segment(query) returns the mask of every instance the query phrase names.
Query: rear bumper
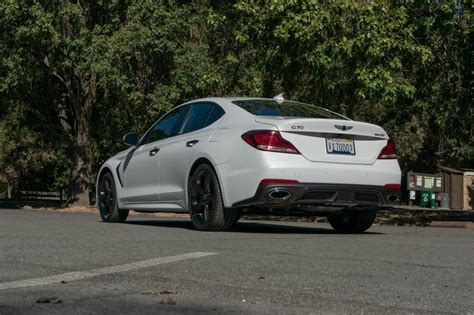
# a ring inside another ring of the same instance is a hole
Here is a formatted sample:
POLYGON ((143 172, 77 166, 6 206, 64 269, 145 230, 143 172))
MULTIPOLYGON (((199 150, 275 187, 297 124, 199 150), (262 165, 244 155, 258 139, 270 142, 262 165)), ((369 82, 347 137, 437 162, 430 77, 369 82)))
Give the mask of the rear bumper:
POLYGON ((376 209, 392 207, 398 203, 400 198, 400 189, 387 188, 383 186, 365 185, 339 184, 309 183, 299 183, 301 184, 283 185, 273 185, 259 186, 254 196, 248 199, 233 204, 233 207, 254 206, 259 206, 280 208, 284 207, 289 208, 300 208, 317 209, 319 208, 329 210, 335 208, 333 210, 355 208, 371 208, 376 209))

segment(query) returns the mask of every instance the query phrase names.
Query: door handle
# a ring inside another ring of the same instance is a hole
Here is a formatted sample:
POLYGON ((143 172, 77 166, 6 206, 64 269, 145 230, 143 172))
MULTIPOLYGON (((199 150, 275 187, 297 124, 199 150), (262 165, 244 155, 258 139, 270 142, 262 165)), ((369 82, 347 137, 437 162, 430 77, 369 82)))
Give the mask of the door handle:
POLYGON ((186 144, 187 147, 193 147, 197 142, 198 144, 199 140, 191 140, 193 141, 188 141, 186 144))
POLYGON ((149 156, 153 156, 152 157, 156 155, 159 151, 160 149, 156 147, 155 148, 149 151, 149 156))

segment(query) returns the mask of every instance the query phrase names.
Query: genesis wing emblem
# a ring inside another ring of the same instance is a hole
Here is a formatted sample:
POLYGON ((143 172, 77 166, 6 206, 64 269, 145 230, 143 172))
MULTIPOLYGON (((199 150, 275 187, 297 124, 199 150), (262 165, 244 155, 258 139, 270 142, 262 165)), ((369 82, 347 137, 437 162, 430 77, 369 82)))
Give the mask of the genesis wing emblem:
POLYGON ((333 125, 338 129, 344 131, 345 131, 349 130, 353 128, 353 126, 341 125, 333 125))

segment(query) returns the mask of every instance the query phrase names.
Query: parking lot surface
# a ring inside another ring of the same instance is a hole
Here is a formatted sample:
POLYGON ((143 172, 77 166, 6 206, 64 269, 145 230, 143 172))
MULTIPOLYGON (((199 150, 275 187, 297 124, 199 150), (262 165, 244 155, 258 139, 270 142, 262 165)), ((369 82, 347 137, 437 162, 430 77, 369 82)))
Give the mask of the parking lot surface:
POLYGON ((159 218, 147 215, 133 216, 124 224, 100 223, 98 215, 83 213, 64 213, 0 209, 0 314, 32 313, 36 314, 93 313, 282 313, 290 314, 327 313, 375 314, 386 313, 441 313, 474 314, 474 229, 458 229, 375 226, 362 235, 336 235, 327 224, 283 223, 260 221, 243 221, 231 232, 194 232, 189 220, 159 218))

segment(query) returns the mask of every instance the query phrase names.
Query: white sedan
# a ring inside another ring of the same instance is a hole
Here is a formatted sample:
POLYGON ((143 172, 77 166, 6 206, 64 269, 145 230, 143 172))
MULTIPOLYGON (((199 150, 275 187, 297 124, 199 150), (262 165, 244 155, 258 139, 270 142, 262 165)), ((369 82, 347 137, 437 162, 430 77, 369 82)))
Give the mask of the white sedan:
POLYGON ((164 212, 189 213, 194 227, 199 230, 229 230, 244 213, 287 215, 327 216, 329 222, 336 231, 346 233, 358 233, 367 230, 374 222, 377 210, 391 207, 399 201, 401 174, 394 143, 380 126, 356 121, 320 107, 285 100, 280 96, 273 99, 261 98, 209 98, 192 101, 176 107, 161 118, 141 137, 135 133, 126 134, 123 140, 130 147, 106 161, 100 170, 97 179, 97 202, 102 220, 108 222, 124 222, 130 209, 141 212, 164 212))

